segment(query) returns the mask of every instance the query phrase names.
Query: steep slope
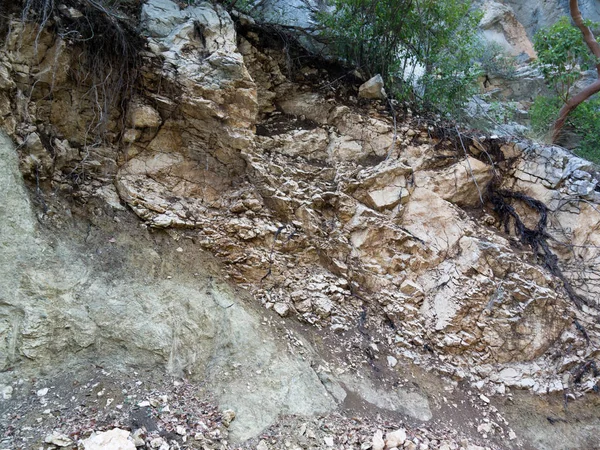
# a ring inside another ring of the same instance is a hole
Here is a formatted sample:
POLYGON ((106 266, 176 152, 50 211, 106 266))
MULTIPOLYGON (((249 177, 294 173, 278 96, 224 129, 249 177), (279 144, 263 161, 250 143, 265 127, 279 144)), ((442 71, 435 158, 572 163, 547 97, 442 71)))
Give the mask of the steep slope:
MULTIPOLYGON (((5 138, 2 147, 0 362, 6 387, 18 386, 18 378, 54 367, 77 373, 91 362, 127 371, 140 367, 205 384, 223 410, 231 407, 238 415, 227 431, 238 442, 253 437, 283 414, 313 415, 336 411, 364 417, 366 425, 347 448, 359 447, 383 416, 408 428, 411 439, 430 434, 431 448, 457 448, 465 437, 492 448, 551 448, 562 435, 566 448, 587 448, 598 423, 590 414, 598 380, 597 267, 600 247, 598 174, 593 166, 559 148, 476 137, 412 116, 408 110, 396 126, 385 105, 355 99, 356 86, 340 83, 334 68, 241 18, 238 33, 227 11, 207 3, 185 8, 167 0, 152 0, 140 12, 149 45, 142 50, 135 95, 109 103, 111 86, 97 86, 78 63, 81 49, 52 32, 14 19, 11 36, 0 56, 0 107, 3 128, 17 144, 16 150, 5 138), (545 415, 567 425, 547 440, 545 415), (572 418, 551 405, 557 397, 572 407, 572 418), (549 396, 527 410, 530 392, 549 396), (16 165, 31 186, 29 197, 24 189, 16 165)), ((23 397, 16 396, 10 408, 17 415, 23 397)), ((273 440, 278 449, 291 432, 273 440)), ((71 20, 80 20, 77 11, 66 10, 71 20)))

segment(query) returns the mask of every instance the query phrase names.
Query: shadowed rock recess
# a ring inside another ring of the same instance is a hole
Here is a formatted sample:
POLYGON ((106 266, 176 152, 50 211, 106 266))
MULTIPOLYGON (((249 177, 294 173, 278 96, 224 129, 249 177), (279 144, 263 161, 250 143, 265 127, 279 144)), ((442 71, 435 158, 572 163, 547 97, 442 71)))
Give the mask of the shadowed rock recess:
MULTIPOLYGON (((0 55, 0 328, 0 431, 0 448, 118 448, 92 442, 120 441, 123 448, 140 448, 375 449, 587 449, 598 448, 597 392, 600 388, 598 298, 600 291, 600 177, 596 167, 559 147, 465 135, 404 113, 395 127, 385 101, 355 99, 359 86, 340 84, 335 68, 241 17, 236 24, 222 6, 201 2, 189 7, 166 0, 148 0, 139 11, 139 24, 147 44, 140 52, 130 94, 115 93, 108 73, 103 86, 81 65, 83 44, 56 30, 83 17, 73 1, 56 8, 56 26, 40 27, 17 16, 8 19, 9 33, 0 55), (94 393, 95 407, 82 410, 85 400, 60 398, 58 385, 97 387, 78 380, 92 370, 118 384, 133 378, 155 390, 127 397, 120 406, 94 393), (222 414, 211 423, 184 412, 170 420, 154 377, 167 377, 169 386, 189 387, 190 407, 205 394, 222 414), (101 412, 108 418, 74 429, 77 420, 101 412), (61 404, 50 409, 45 397, 61 404)), ((486 32, 495 34, 507 7, 489 1, 486 32)), ((510 13, 512 44, 528 54, 526 30, 510 13)))

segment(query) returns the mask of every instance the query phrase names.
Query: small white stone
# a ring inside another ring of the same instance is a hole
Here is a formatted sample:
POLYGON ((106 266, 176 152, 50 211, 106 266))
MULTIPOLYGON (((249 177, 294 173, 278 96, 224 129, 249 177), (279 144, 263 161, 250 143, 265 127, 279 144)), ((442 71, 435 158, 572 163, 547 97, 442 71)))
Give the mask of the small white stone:
POLYGON ((116 428, 108 431, 96 433, 89 438, 82 441, 83 446, 83 450, 104 450, 108 449, 115 450, 135 450, 136 447, 133 441, 129 439, 130 435, 129 431, 116 428))
POLYGON ((325 445, 329 447, 333 447, 334 445, 334 441, 333 437, 329 436, 326 436, 324 439, 324 441, 325 445))
POLYGON ((289 307, 286 303, 280 302, 276 302, 278 303, 275 303, 273 308, 281 317, 285 317, 288 315, 289 311, 289 307))
POLYGON ((398 361, 394 356, 389 355, 388 357, 387 355, 387 360, 389 367, 393 368, 397 365, 398 361))
POLYGON ((384 450, 385 446, 385 443, 383 439, 383 433, 381 430, 377 430, 374 435, 372 441, 372 450, 384 450))
POLYGON ((479 396, 482 401, 488 404, 490 403, 490 399, 486 396, 482 394, 479 396))
POLYGON ((8 400, 12 398, 13 391, 13 387, 11 386, 3 386, 0 388, 0 392, 3 400, 8 400))
POLYGON ((176 428, 176 433, 182 436, 187 435, 185 427, 178 425, 176 428))
POLYGON ((68 446, 72 444, 72 440, 67 436, 54 431, 51 435, 46 436, 45 441, 46 443, 55 445, 59 447, 64 447, 68 446))
POLYGON ((262 440, 261 440, 258 445, 257 444, 256 450, 268 450, 268 447, 266 441, 262 440))
POLYGON ((405 443, 407 437, 405 429, 400 429, 386 434, 386 446, 389 448, 395 447, 399 447, 405 443))
POLYGON ((45 388, 38 390, 36 393, 38 397, 42 397, 46 395, 48 393, 49 389, 48 388, 45 388))
POLYGON ((150 447, 155 449, 159 448, 165 443, 163 439, 159 437, 160 438, 155 438, 150 441, 150 447))
POLYGON ((143 401, 139 402, 137 406, 140 407, 147 407, 151 406, 151 405, 150 401, 144 400, 146 401, 143 401))

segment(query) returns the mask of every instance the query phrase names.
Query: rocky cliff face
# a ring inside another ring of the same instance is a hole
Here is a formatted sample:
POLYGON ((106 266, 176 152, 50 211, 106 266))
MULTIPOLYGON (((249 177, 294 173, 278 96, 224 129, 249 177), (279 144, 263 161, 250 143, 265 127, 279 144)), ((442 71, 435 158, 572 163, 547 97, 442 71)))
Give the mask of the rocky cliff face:
MULTIPOLYGON (((0 58, 0 113, 2 126, 16 147, 5 138, 1 146, 0 370, 28 371, 55 366, 76 367, 91 358, 122 367, 141 366, 206 381, 222 406, 238 412, 230 432, 238 441, 253 437, 282 414, 322 414, 358 402, 417 421, 444 424, 445 393, 477 388, 487 406, 491 394, 503 398, 521 390, 573 400, 598 390, 596 362, 600 329, 597 320, 600 191, 595 167, 560 148, 472 136, 405 114, 394 122, 383 103, 356 101, 354 86, 340 85, 325 65, 241 19, 238 33, 227 11, 207 3, 185 9, 168 0, 152 0, 142 7, 141 19, 147 38, 134 96, 105 107, 108 96, 78 70, 79 49, 52 32, 15 19, 0 58), (407 386, 406 372, 434 370, 436 382, 415 381, 417 388, 407 386), (21 175, 31 187, 28 195, 22 186, 21 175)), ((556 442, 538 435, 524 423, 517 438, 502 415, 493 422, 473 418, 488 447, 513 449, 516 444, 550 449, 556 442)), ((577 440, 571 448, 587 448, 588 434, 562 429, 562 435, 577 440)))

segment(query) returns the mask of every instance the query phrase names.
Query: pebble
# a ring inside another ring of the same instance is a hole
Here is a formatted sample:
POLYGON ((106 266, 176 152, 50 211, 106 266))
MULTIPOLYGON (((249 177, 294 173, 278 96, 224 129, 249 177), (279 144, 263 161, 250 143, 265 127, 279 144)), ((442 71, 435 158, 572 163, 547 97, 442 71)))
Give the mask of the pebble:
POLYGON ((268 447, 266 441, 262 440, 261 440, 258 445, 257 444, 256 450, 268 450, 268 447))
POLYGON ((1 395, 3 400, 8 400, 12 398, 13 391, 13 387, 11 386, 2 386, 0 389, 1 395))
POLYGON ((222 414, 222 422, 224 426, 229 427, 231 423, 235 420, 236 415, 234 411, 232 410, 225 410, 222 414))
POLYGON ((108 431, 96 433, 89 438, 82 441, 83 446, 83 450, 135 450, 136 446, 132 440, 129 440, 130 435, 129 431, 117 428, 108 431))
POLYGON ((55 445, 59 447, 66 447, 71 445, 72 444, 72 440, 67 436, 54 431, 52 434, 45 437, 45 443, 51 444, 55 445))
POLYGON ((385 446, 385 443, 383 439, 383 433, 381 430, 377 430, 374 435, 372 441, 372 450, 384 450, 385 446))
POLYGON ((389 448, 395 447, 399 447, 405 443, 407 436, 405 429, 399 429, 397 430, 386 434, 386 446, 389 448))
POLYGON ((45 388, 38 390, 36 393, 38 397, 42 397, 46 395, 48 393, 49 389, 48 388, 45 388))
POLYGON ((398 361, 395 357, 390 355, 391 356, 387 356, 387 360, 389 367, 393 368, 397 365, 398 361))

